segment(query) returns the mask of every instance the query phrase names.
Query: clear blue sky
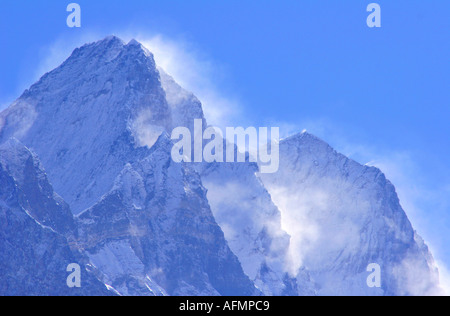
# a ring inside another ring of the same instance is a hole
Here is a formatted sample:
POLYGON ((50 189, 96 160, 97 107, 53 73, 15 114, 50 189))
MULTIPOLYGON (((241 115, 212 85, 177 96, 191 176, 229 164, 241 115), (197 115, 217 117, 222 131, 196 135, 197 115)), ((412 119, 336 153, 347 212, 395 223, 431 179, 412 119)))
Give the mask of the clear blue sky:
POLYGON ((18 96, 34 76, 49 47, 58 39, 80 38, 84 34, 107 34, 133 31, 158 33, 175 40, 183 38, 227 71, 217 84, 224 95, 231 94, 242 100, 243 114, 256 124, 263 125, 282 122, 300 129, 307 128, 359 162, 381 161, 380 166, 388 165, 386 172, 397 186, 405 205, 413 205, 417 210, 407 210, 419 232, 431 243, 439 258, 450 264, 450 59, 450 1, 446 0, 373 0, 270 1, 266 0, 201 0, 116 1, 77 0, 82 9, 82 29, 69 29, 66 25, 66 5, 73 1, 45 1, 1 0, 0 8, 0 107, 18 96), (368 29, 366 6, 371 2, 378 2, 382 9, 382 28, 368 29))

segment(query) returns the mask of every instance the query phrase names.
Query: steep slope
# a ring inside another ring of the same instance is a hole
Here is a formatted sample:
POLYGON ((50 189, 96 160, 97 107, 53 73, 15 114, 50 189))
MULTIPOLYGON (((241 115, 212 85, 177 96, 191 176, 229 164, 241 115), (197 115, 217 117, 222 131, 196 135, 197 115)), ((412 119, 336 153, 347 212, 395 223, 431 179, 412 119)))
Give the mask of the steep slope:
POLYGON ((170 116, 164 93, 159 82, 159 76, 152 57, 141 45, 134 41, 126 45, 117 37, 109 37, 102 41, 86 45, 74 51, 70 57, 58 68, 45 75, 19 98, 14 104, 0 115, 0 143, 14 136, 38 154, 56 191, 68 202, 72 210, 76 214, 93 205, 100 197, 111 189, 115 178, 126 162, 133 162, 143 158, 141 150, 135 148, 144 139, 155 142, 162 130, 170 126, 170 116), (139 135, 139 125, 148 125, 147 133, 139 135))
MULTIPOLYGON (((10 137, 15 136, 39 154, 57 191, 68 202, 75 214, 93 206, 112 189, 115 180, 126 164, 139 162, 148 155, 147 148, 151 148, 163 129, 170 133, 175 126, 188 126, 192 131, 194 119, 201 118, 206 126, 201 104, 195 96, 179 87, 173 80, 161 70, 157 70, 151 54, 134 41, 126 45, 114 36, 75 50, 70 58, 59 67, 45 76, 21 96, 13 105, 0 115, 0 143, 10 137)), ((208 196, 214 215, 220 219, 219 225, 224 228, 228 243, 244 265, 245 272, 267 294, 297 293, 289 291, 291 280, 285 285, 285 274, 282 259, 287 250, 288 237, 284 232, 275 230, 277 221, 279 227, 279 215, 269 196, 255 176, 255 165, 243 164, 238 170, 230 166, 220 165, 203 174, 208 184, 208 196), (249 183, 255 189, 255 193, 250 189, 234 200, 234 204, 226 206, 220 199, 221 181, 215 171, 222 175, 228 175, 229 181, 249 183), (227 228, 234 224, 226 214, 230 210, 235 216, 241 214, 241 220, 261 218, 265 223, 248 222, 233 233, 227 228), (237 208, 239 204, 247 206, 241 211, 237 208), (273 244, 269 233, 275 238, 273 244), (262 196, 255 199, 255 194, 262 196)), ((201 173, 204 166, 197 166, 196 170, 201 173)))
POLYGON ((76 250, 71 248, 69 244, 74 241, 76 234, 74 222, 72 215, 66 204, 54 192, 45 175, 36 156, 16 140, 11 140, 0 147, 0 295, 110 295, 106 288, 89 272, 83 269, 81 276, 82 288, 69 288, 65 282, 69 274, 66 270, 67 266, 72 263, 83 265, 85 258, 76 250))
POLYGON ((394 187, 378 169, 361 165, 339 154, 323 141, 307 133, 302 133, 284 140, 280 143, 280 170, 274 174, 261 174, 260 177, 271 195, 275 203, 281 209, 283 226, 292 238, 290 250, 292 266, 296 268, 305 267, 319 286, 318 294, 329 295, 415 295, 438 294, 438 273, 427 247, 413 229, 405 213, 401 207, 394 187), (367 287, 366 280, 370 273, 365 270, 371 262, 380 265, 382 274, 382 285, 381 289, 367 287))
POLYGON ((103 271, 105 280, 121 294, 132 295, 251 295, 258 294, 252 283, 244 274, 238 260, 228 247, 222 232, 213 217, 206 199, 206 192, 197 173, 187 165, 175 163, 171 160, 170 151, 173 145, 166 135, 162 135, 145 159, 133 164, 127 164, 116 180, 114 188, 98 203, 90 209, 78 216, 81 235, 81 243, 86 250, 92 264, 103 271))
MULTIPOLYGON (((279 211, 273 203, 270 196, 260 181, 255 175, 258 169, 257 164, 246 162, 244 163, 201 163, 193 164, 200 174, 203 184, 207 190, 207 197, 215 218, 223 231, 232 251, 237 255, 245 272, 261 291, 266 295, 285 295, 314 294, 314 288, 309 282, 307 273, 302 273, 297 282, 296 278, 290 275, 287 259, 290 237, 281 228, 281 220, 279 211)), ((188 127, 194 136, 194 120, 200 118, 203 122, 203 129, 207 128, 207 124, 203 114, 201 102, 191 93, 183 89, 168 75, 160 68, 162 86, 166 93, 169 106, 173 114, 172 119, 173 127, 188 127)))
POLYGON ((174 164, 170 159, 172 144, 168 141, 154 145, 164 130, 171 131, 171 110, 168 105, 152 55, 136 41, 125 44, 114 36, 103 40, 75 50, 69 59, 30 88, 9 108, 0 115, 0 143, 11 137, 16 137, 39 154, 57 191, 66 199, 76 214, 81 214, 77 219, 80 235, 75 245, 85 251, 92 265, 98 267, 100 279, 117 293, 126 295, 237 294, 253 295, 259 293, 242 270, 239 262, 229 248, 211 213, 199 178, 195 171, 181 164, 174 164), (128 194, 128 190, 136 190, 146 196, 136 201, 136 196, 128 194), (146 186, 138 187, 141 179, 146 186))

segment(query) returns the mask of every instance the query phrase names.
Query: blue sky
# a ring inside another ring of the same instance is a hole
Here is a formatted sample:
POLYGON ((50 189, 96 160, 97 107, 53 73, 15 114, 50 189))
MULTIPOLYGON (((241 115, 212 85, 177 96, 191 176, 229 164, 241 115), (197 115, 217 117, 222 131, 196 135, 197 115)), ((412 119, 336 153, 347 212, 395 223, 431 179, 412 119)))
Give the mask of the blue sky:
POLYGON ((370 29, 366 24, 368 0, 275 1, 253 0, 202 1, 198 0, 119 1, 79 0, 82 10, 82 28, 73 30, 66 26, 66 7, 71 1, 47 1, 1 0, 0 5, 0 108, 5 107, 41 75, 62 61, 72 49, 86 41, 99 39, 109 34, 149 40, 156 45, 163 45, 176 58, 167 65, 179 74, 181 83, 209 101, 212 108, 229 109, 228 120, 237 125, 279 125, 284 135, 306 129, 324 139, 337 149, 362 163, 370 163, 380 167, 397 187, 402 203, 415 226, 431 246, 437 259, 450 265, 450 123, 450 0, 415 0, 377 1, 382 7, 382 28, 370 29))

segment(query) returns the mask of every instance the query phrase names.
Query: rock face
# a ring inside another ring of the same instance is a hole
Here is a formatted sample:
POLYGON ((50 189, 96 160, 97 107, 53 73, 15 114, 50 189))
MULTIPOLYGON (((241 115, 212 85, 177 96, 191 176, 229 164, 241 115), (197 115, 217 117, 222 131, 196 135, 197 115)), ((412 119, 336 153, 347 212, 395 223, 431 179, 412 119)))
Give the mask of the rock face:
MULTIPOLYGON (((76 246, 89 259, 88 264, 97 268, 96 275, 115 295, 256 295, 260 293, 244 273, 238 260, 229 248, 222 232, 211 213, 199 176, 191 166, 173 163, 170 154, 173 145, 165 133, 172 128, 172 115, 152 55, 135 41, 125 44, 117 38, 111 37, 75 50, 71 57, 58 68, 46 75, 0 116, 0 143, 15 136, 39 154, 57 191, 61 193, 77 216, 71 227, 61 231, 75 230, 77 234, 73 239, 76 246)), ((35 204, 51 214, 56 213, 36 199, 35 204)))
POLYGON ((67 205, 54 193, 38 160, 31 152, 16 140, 11 140, 0 146, 0 267, 0 295, 109 295, 106 287, 96 279, 92 273, 85 270, 81 272, 82 288, 69 288, 65 282, 69 275, 66 271, 68 265, 74 263, 82 265, 85 259, 76 249, 69 247, 76 237, 76 231, 74 219, 67 205))
POLYGON ((302 133, 284 140, 280 143, 280 170, 274 174, 261 174, 260 177, 282 214, 283 226, 291 236, 290 258, 294 268, 304 267, 308 271, 318 287, 318 294, 329 295, 408 295, 439 294, 437 269, 427 247, 413 229, 405 213, 401 207, 394 187, 377 168, 360 165, 333 150, 330 146, 316 137, 307 133, 302 133), (367 268, 370 263, 378 264, 381 269, 382 288, 367 288, 366 281, 369 274, 367 268))
POLYGON ((71 207, 73 212, 77 214, 91 206, 110 190, 116 176, 122 169, 125 162, 132 162, 143 158, 140 151, 135 148, 142 138, 153 138, 153 143, 158 138, 158 131, 170 126, 169 110, 153 59, 150 54, 134 41, 126 45, 117 37, 111 37, 102 41, 79 48, 60 67, 45 75, 27 91, 8 109, 1 115, 5 125, 1 132, 0 142, 14 136, 37 153, 47 170, 52 183, 55 189, 71 207), (143 123, 153 128, 155 135, 134 134, 143 123))
POLYGON ((134 40, 127 44, 115 37, 109 37, 101 41, 78 48, 60 67, 45 75, 0 115, 1 172, 0 203, 1 212, 0 254, 2 261, 0 293, 49 294, 73 295, 65 284, 67 262, 78 262, 84 267, 89 289, 82 287, 76 294, 106 294, 135 295, 312 295, 320 294, 395 295, 436 293, 438 281, 432 257, 424 243, 414 231, 400 205, 394 188, 377 169, 362 166, 338 154, 323 142, 308 134, 297 135, 281 142, 279 173, 258 175, 258 165, 251 163, 174 163, 170 155, 173 144, 169 136, 174 127, 182 126, 194 130, 194 119, 202 119, 204 129, 207 125, 200 101, 155 65, 152 54, 134 40), (383 285, 380 290, 366 287, 367 267, 372 262, 381 266, 383 285), (23 241, 34 239, 29 249, 23 241))
POLYGON ((127 164, 117 178, 113 189, 91 208, 78 216, 81 243, 92 263, 104 273, 105 280, 121 293, 135 295, 150 291, 156 295, 251 295, 258 294, 252 283, 244 274, 238 260, 228 247, 221 229, 216 223, 209 207, 199 175, 189 166, 172 162, 170 154, 172 143, 164 133, 151 149, 148 156, 135 164, 127 164))
MULTIPOLYGON (((207 197, 216 221, 222 229, 231 249, 239 259, 246 274, 265 295, 285 295, 314 294, 314 290, 305 279, 306 275, 300 280, 301 286, 297 288, 297 281, 294 276, 290 276, 286 264, 289 246, 289 236, 281 228, 281 222, 280 213, 273 203, 269 194, 255 174, 258 170, 258 165, 246 161, 245 163, 201 163, 193 164, 200 175, 203 184, 207 190, 207 197)), ((194 136, 194 120, 199 119, 203 121, 203 129, 206 129, 207 125, 200 102, 193 94, 183 89, 168 75, 164 71, 160 70, 163 87, 166 93, 168 104, 173 113, 172 120, 174 127, 180 126, 189 128, 194 136)))

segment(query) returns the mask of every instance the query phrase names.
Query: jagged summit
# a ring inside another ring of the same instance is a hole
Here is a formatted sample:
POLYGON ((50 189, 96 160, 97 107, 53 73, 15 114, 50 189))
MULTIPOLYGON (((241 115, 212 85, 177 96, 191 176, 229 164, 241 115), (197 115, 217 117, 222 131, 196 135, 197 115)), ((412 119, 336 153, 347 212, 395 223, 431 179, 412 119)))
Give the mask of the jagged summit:
POLYGON ((274 174, 260 174, 261 179, 281 212, 283 227, 291 237, 290 254, 293 266, 304 267, 318 286, 318 295, 419 295, 440 293, 437 268, 428 249, 414 230, 406 214, 402 208, 394 187, 379 169, 362 165, 337 152, 324 141, 308 133, 301 133, 288 138, 280 142, 280 170, 274 174), (372 262, 381 266, 383 283, 381 288, 369 288, 366 284, 367 268, 372 262))
MULTIPOLYGON (((9 108, 0 114, 0 144, 14 137, 38 154, 56 191, 67 201, 76 216, 79 236, 75 243, 88 258, 91 265, 97 267, 99 279, 116 293, 127 295, 251 295, 260 293, 242 269, 240 262, 228 246, 221 229, 215 221, 199 176, 192 166, 173 163, 170 153, 173 145, 168 135, 175 120, 193 118, 202 113, 199 101, 194 107, 189 102, 195 98, 171 98, 170 106, 152 55, 135 41, 125 44, 114 36, 104 40, 83 46, 75 51, 61 66, 44 76, 9 108), (183 111, 183 116, 173 115, 173 110, 183 111)), ((165 80, 166 88, 171 85, 172 91, 181 88, 172 81, 165 80)))
POLYGON ((280 143, 289 144, 293 145, 296 144, 308 143, 309 144, 316 144, 317 146, 326 147, 332 148, 334 150, 326 141, 315 135, 311 133, 306 130, 301 131, 303 132, 296 133, 292 135, 280 140, 280 143))
MULTIPOLYGON (((393 184, 388 180, 387 181, 385 174, 377 167, 367 165, 363 165, 339 152, 332 147, 325 141, 319 137, 312 134, 305 130, 300 133, 295 134, 280 141, 280 146, 285 153, 285 155, 289 155, 292 157, 304 157, 308 155, 315 167, 319 167, 323 169, 324 174, 331 171, 330 165, 344 172, 349 172, 346 170, 357 170, 362 173, 372 173, 378 175, 376 176, 382 178, 391 185, 393 184), (333 161, 329 161, 331 157, 333 161)), ((305 161, 297 160, 297 168, 305 168, 305 161)))
MULTIPOLYGON (((28 227, 32 237, 39 238, 41 231, 39 224, 70 235, 72 245, 87 258, 86 266, 95 267, 96 277, 116 293, 128 295, 234 295, 238 294, 293 295, 337 294, 342 295, 395 295, 435 293, 438 280, 432 257, 423 241, 415 232, 400 204, 394 187, 378 169, 361 165, 337 152, 324 141, 306 132, 294 135, 280 142, 280 170, 274 174, 255 175, 256 166, 250 163, 176 164, 169 158, 173 142, 168 138, 174 126, 193 128, 194 119, 202 119, 207 126, 200 101, 157 67, 152 54, 135 40, 126 43, 113 35, 102 40, 77 48, 61 66, 46 74, 0 115, 0 175, 4 185, 0 190, 0 210, 4 204, 21 216, 34 216, 28 227), (366 287, 367 265, 375 262, 382 267, 383 288, 366 287), (8 203, 16 185, 27 189, 27 202, 16 207, 21 195, 16 195, 14 209, 8 203), (69 207, 76 215, 74 224, 69 207)), ((39 250, 56 237, 48 236, 31 246, 39 250)), ((22 226, 5 217, 9 233, 22 226)), ((54 264, 60 264, 70 257, 64 255, 54 264)), ((9 243, 11 236, 0 236, 9 243)), ((59 250, 49 250, 50 257, 59 250)), ((61 249, 68 245, 62 240, 61 249)), ((26 265, 34 264, 28 259, 26 265)))
POLYGON ((320 140, 324 142, 323 140, 322 140, 318 137, 310 133, 306 130, 301 131, 303 132, 294 133, 294 134, 283 139, 282 139, 283 141, 294 140, 298 140, 304 138, 308 138, 320 140))
POLYGON ((0 143, 14 136, 38 154, 49 173, 49 177, 55 188, 71 206, 74 212, 77 213, 90 206, 110 189, 111 183, 125 162, 132 162, 139 158, 144 150, 134 150, 138 147, 154 142, 163 130, 169 130, 172 124, 171 111, 168 105, 152 55, 147 51, 133 42, 126 45, 116 37, 109 37, 101 41, 86 45, 78 49, 59 67, 45 75, 6 110, 0 114, 0 143))

